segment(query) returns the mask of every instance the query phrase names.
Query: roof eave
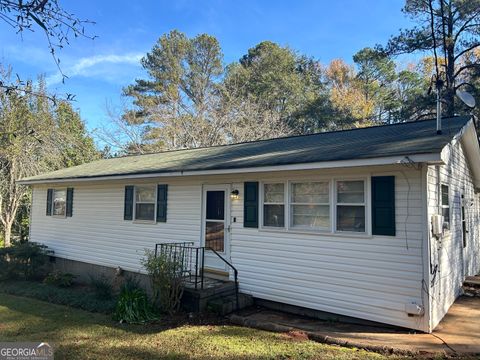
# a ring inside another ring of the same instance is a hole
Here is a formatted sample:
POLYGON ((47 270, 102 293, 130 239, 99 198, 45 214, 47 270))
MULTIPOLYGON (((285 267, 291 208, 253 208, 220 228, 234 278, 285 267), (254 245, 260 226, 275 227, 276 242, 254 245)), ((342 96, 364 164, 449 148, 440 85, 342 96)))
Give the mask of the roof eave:
POLYGON ((130 179, 138 179, 160 177, 175 177, 194 176, 249 173, 281 171, 308 170, 334 168, 387 165, 406 163, 419 163, 440 164, 444 163, 441 157, 441 153, 425 153, 421 154, 412 154, 384 157, 331 161, 269 166, 208 170, 165 172, 160 172, 129 174, 119 174, 98 176, 84 177, 57 178, 47 179, 18 180, 17 184, 26 185, 58 183, 67 183, 93 181, 100 181, 130 179))
MULTIPOLYGON (((471 171, 473 176, 473 182, 476 189, 480 189, 480 146, 477 134, 475 123, 472 118, 467 124, 458 135, 462 145, 465 150, 467 160, 471 171)), ((455 141, 456 139, 452 140, 455 141)))

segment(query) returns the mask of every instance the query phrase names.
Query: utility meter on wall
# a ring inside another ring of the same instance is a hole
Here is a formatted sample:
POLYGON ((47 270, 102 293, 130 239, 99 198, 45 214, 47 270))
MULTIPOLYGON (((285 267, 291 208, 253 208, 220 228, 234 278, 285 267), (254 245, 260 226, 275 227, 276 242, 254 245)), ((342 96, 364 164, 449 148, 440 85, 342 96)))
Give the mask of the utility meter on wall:
POLYGON ((439 237, 443 234, 443 230, 444 218, 442 215, 438 214, 434 214, 433 216, 432 214, 432 231, 434 236, 439 237))

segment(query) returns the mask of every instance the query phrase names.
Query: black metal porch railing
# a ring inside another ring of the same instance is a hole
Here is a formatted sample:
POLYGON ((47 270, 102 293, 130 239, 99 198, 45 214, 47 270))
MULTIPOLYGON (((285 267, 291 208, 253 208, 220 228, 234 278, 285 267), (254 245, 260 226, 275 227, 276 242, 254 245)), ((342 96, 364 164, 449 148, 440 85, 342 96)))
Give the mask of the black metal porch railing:
POLYGON ((194 246, 194 242, 181 242, 177 243, 157 243, 155 246, 155 257, 160 255, 165 256, 180 265, 181 276, 186 277, 188 282, 193 285, 196 290, 200 287, 200 289, 204 289, 204 277, 205 251, 210 251, 226 264, 234 272, 234 278, 236 302, 237 310, 239 306, 239 295, 238 272, 236 268, 220 254, 215 250, 209 247, 194 246))
POLYGON ((199 286, 203 289, 204 278, 203 277, 204 249, 199 247, 194 246, 194 242, 181 242, 177 243, 159 243, 155 245, 155 257, 160 255, 164 256, 175 263, 179 264, 181 275, 182 277, 186 277, 188 282, 195 285, 194 286, 196 290, 199 286))

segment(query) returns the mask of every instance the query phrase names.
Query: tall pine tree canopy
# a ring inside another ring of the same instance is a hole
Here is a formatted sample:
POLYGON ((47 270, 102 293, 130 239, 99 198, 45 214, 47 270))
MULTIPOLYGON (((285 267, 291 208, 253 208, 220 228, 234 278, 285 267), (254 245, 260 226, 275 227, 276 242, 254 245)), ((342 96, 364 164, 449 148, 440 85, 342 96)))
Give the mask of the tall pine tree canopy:
POLYGON ((263 108, 276 112, 294 133, 304 133, 313 131, 318 128, 316 121, 317 100, 321 93, 322 81, 321 67, 318 61, 296 53, 288 47, 282 47, 270 41, 264 41, 249 50, 239 61, 228 66, 225 74, 224 87, 230 95, 252 100, 263 108))
POLYGON ((349 62, 338 58, 325 65, 317 59, 270 41, 263 41, 249 49, 235 62, 224 65, 222 50, 216 38, 204 33, 191 38, 176 30, 162 36, 141 61, 147 75, 124 89, 124 94, 133 104, 116 120, 121 129, 130 131, 125 146, 120 145, 120 153, 140 153, 155 150, 187 148, 261 139, 288 135, 415 120, 435 116, 435 81, 440 79, 443 84, 441 91, 444 115, 472 113, 454 95, 458 89, 468 90, 478 97, 480 66, 480 0, 406 0, 403 12, 417 24, 392 37, 386 45, 360 49, 349 62), (397 55, 418 53, 410 63, 396 61, 397 55))
POLYGON ((213 37, 205 34, 199 35, 191 39, 187 38, 185 34, 177 31, 172 31, 159 39, 152 49, 141 61, 142 66, 148 74, 148 79, 139 79, 133 84, 124 89, 125 94, 133 99, 134 109, 125 113, 124 117, 127 122, 145 126, 145 146, 147 150, 165 147, 172 148, 193 147, 209 145, 211 142, 204 140, 209 136, 216 137, 215 130, 209 114, 216 105, 215 96, 219 79, 223 72, 222 61, 223 57, 218 41, 213 37))
POLYGON ((435 76, 444 82, 442 90, 442 97, 445 103, 445 115, 451 116, 460 111, 465 111, 455 98, 455 91, 463 85, 480 66, 478 61, 468 61, 475 56, 475 50, 480 48, 480 0, 406 0, 403 12, 418 24, 410 29, 402 29, 398 35, 392 37, 386 46, 377 46, 381 52, 394 55, 419 52, 433 55, 437 60, 435 64, 435 76))

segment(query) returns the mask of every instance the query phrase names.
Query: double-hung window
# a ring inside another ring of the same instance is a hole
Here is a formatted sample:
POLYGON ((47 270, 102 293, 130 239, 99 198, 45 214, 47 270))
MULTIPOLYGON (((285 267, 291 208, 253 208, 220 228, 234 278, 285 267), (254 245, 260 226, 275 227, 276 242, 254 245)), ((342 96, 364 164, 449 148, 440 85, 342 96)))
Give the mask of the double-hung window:
POLYGON ((66 206, 67 190, 65 189, 54 189, 53 192, 52 211, 53 216, 64 217, 66 216, 66 206))
POLYGON ((442 214, 444 221, 443 226, 446 230, 450 228, 450 215, 449 194, 449 187, 446 185, 441 184, 441 206, 442 214))
POLYGON ((320 182, 297 182, 291 183, 290 194, 290 224, 292 228, 311 230, 329 230, 330 226, 329 183, 327 180, 320 182))
POLYGON ((263 226, 268 227, 274 227, 283 228, 285 225, 285 183, 265 183, 263 186, 263 226))
POLYGON ((366 232, 366 206, 365 181, 361 180, 349 180, 347 181, 336 181, 336 231, 362 232, 366 232))
POLYGON ((148 221, 155 221, 156 194, 156 186, 143 185, 141 186, 135 186, 135 220, 148 221))
POLYGON ((300 181, 296 180, 281 182, 270 182, 262 184, 262 217, 261 224, 263 228, 275 228, 290 231, 350 232, 367 234, 367 180, 363 179, 342 180, 318 179, 300 181))

